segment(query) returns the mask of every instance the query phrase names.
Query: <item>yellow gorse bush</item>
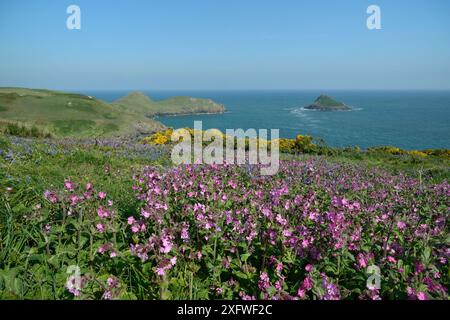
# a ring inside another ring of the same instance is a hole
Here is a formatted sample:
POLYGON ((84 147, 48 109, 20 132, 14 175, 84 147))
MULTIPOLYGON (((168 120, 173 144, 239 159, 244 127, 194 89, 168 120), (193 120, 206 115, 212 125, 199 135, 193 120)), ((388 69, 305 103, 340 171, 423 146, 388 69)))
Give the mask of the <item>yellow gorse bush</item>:
MULTIPOLYGON (((319 146, 313 142, 313 137, 308 135, 303 135, 299 134, 293 139, 280 138, 276 140, 278 142, 280 152, 293 154, 302 153, 316 153, 325 148, 332 149, 334 148, 319 146)), ((382 146, 380 147, 367 148, 367 152, 372 153, 392 155, 407 155, 415 157, 422 157, 433 156, 445 159, 450 159, 450 150, 446 149, 422 150, 404 150, 400 148, 392 146, 382 146)), ((145 137, 140 141, 144 144, 161 145, 171 144, 171 136, 174 130, 170 128, 145 137)), ((247 150, 251 144, 256 142, 257 147, 266 147, 270 149, 272 141, 258 138, 241 138, 233 137, 235 148, 242 139, 247 150)), ((197 131, 191 128, 185 128, 189 133, 193 140, 195 133, 201 133, 202 138, 207 137, 206 130, 197 131)), ((210 136, 212 133, 214 136, 221 135, 224 140, 229 137, 217 129, 213 129, 213 131, 209 131, 210 136)), ((353 152, 362 152, 359 147, 354 147, 343 150, 350 150, 353 152)), ((204 146, 211 142, 203 142, 204 146)))

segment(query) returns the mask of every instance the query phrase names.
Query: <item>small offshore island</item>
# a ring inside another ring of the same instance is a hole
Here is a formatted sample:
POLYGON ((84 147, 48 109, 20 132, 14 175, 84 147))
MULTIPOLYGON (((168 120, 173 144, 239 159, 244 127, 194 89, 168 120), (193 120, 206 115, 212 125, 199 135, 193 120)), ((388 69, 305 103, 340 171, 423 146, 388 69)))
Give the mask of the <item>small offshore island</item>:
POLYGON ((346 111, 351 110, 351 108, 343 103, 335 100, 329 96, 327 95, 322 94, 315 100, 313 104, 309 105, 304 108, 310 110, 327 111, 346 111))

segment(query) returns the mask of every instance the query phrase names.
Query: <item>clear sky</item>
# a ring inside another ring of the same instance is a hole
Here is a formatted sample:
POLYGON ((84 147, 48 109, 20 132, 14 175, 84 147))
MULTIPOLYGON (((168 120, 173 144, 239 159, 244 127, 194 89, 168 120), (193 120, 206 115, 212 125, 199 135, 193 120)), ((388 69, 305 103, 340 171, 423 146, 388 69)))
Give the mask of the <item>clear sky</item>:
POLYGON ((232 89, 450 89, 450 0, 328 0, 141 0, 37 0, 0 0, 0 86, 19 86, 69 90, 162 89, 175 90, 232 89), (377 4, 381 9, 382 30, 368 30, 366 26, 367 6, 377 4), (81 30, 66 29, 67 8, 71 3, 81 7, 81 30))

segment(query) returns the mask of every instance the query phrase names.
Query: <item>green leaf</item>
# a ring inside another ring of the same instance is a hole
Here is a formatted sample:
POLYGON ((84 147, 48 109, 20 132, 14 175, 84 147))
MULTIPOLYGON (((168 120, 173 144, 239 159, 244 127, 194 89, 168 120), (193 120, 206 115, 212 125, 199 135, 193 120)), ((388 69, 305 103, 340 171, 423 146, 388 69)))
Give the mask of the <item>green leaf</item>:
POLYGON ((237 271, 233 273, 238 277, 242 279, 248 279, 247 274, 241 271, 237 271))
POLYGON ((241 257, 241 261, 244 262, 246 262, 251 255, 250 253, 245 253, 247 254, 243 254, 239 257, 241 257))

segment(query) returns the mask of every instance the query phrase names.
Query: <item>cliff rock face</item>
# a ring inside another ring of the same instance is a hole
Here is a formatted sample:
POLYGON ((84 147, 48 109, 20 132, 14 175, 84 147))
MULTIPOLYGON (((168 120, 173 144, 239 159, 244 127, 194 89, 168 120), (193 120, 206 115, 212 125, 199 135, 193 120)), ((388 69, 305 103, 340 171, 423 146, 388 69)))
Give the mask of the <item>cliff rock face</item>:
POLYGON ((343 103, 335 100, 329 96, 321 94, 314 102, 314 103, 304 108, 307 108, 305 109, 324 111, 340 111, 351 110, 351 108, 343 103))

